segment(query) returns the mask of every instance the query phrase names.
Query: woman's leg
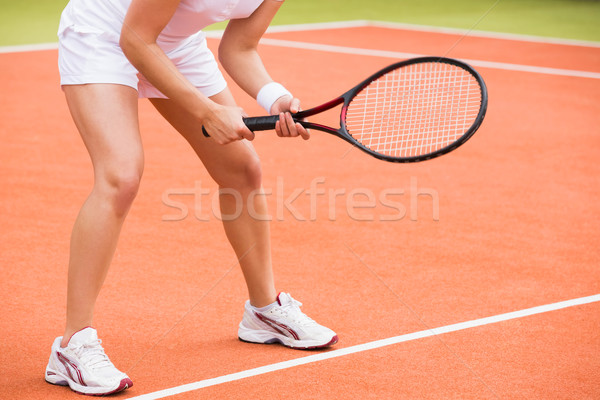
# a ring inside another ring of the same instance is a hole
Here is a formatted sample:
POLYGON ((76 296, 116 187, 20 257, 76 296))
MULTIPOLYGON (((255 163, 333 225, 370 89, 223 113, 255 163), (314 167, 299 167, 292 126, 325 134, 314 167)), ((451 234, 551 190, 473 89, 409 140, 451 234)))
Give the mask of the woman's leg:
POLYGON ((91 158, 94 172, 94 187, 84 203, 74 224, 71 239, 67 299, 67 321, 61 345, 65 346, 72 335, 83 328, 92 325, 93 312, 96 300, 104 281, 115 250, 122 225, 138 189, 143 170, 143 153, 138 124, 138 92, 128 86, 107 84, 63 86, 70 111, 91 158))
MULTIPOLYGON (((236 218, 224 218, 223 223, 226 234, 239 260, 247 285, 251 304, 256 307, 263 307, 275 301, 277 294, 274 283, 271 258, 269 222, 259 217, 267 215, 266 200, 261 187, 261 169, 259 159, 250 142, 244 140, 224 145, 217 144, 211 139, 204 137, 199 126, 178 107, 165 99, 151 99, 154 106, 184 137, 190 144, 221 189, 227 189, 220 197, 220 208, 223 216, 236 216, 236 218), (231 190, 241 196, 235 196, 226 193, 231 190), (252 209, 248 207, 248 198, 252 199, 252 209), (241 214, 236 215, 241 205, 241 214)), ((211 98, 222 105, 235 106, 235 102, 229 90, 227 89, 211 98)))
MULTIPOLYGON (((241 214, 238 218, 228 221, 223 221, 226 233, 239 259, 249 292, 250 301, 245 303, 244 314, 238 328, 238 336, 242 341, 258 343, 280 343, 291 348, 308 349, 328 347, 336 343, 338 338, 335 332, 318 324, 300 311, 300 304, 287 293, 277 294, 274 284, 270 253, 269 222, 255 216, 267 214, 266 201, 264 196, 253 196, 253 211, 247 204, 248 196, 261 190, 261 171, 258 158, 249 141, 243 141, 220 145, 203 136, 198 126, 191 122, 194 121, 168 100, 152 99, 153 104, 172 125, 187 139, 201 159, 209 172, 222 189, 232 189, 240 194, 243 201, 241 214)), ((237 201, 230 195, 220 196, 221 211, 225 216, 236 213, 237 201)), ((216 102, 233 106, 234 101, 228 89, 212 98, 216 102)))

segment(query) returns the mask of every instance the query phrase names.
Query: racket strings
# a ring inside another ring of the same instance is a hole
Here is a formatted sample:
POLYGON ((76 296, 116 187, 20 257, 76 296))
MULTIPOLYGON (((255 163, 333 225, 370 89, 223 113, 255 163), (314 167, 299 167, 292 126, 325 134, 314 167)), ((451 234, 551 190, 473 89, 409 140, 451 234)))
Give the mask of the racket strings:
POLYGON ((477 80, 469 72, 458 66, 441 62, 429 62, 409 65, 390 71, 373 81, 359 92, 351 101, 346 112, 345 123, 347 131, 360 143, 370 149, 386 156, 407 158, 429 154, 448 146, 462 137, 469 129, 477 118, 481 104, 481 89, 477 80))

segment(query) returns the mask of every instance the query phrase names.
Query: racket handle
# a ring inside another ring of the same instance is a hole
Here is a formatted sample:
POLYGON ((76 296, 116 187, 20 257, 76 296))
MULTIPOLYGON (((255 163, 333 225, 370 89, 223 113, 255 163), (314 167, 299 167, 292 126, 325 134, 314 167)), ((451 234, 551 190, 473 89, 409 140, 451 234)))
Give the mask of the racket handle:
POLYGON ((275 115, 274 116, 252 117, 247 118, 243 118, 243 121, 246 125, 251 131, 259 131, 270 130, 275 129, 276 123, 279 119, 279 116, 275 115))
MULTIPOLYGON (((255 117, 243 118, 243 121, 246 125, 251 131, 261 131, 275 129, 276 123, 279 119, 279 116, 264 116, 262 117, 255 117)), ((205 137, 210 137, 203 125, 202 128, 202 132, 205 137)))

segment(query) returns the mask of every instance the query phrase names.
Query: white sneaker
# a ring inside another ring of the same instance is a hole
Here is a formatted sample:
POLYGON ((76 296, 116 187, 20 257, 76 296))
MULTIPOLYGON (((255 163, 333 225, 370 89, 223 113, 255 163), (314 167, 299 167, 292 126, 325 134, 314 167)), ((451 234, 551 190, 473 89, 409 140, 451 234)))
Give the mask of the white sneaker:
POLYGON ((287 293, 280 293, 277 297, 277 302, 266 311, 259 311, 253 308, 247 300, 243 317, 239 325, 238 335, 240 340, 247 342, 268 344, 275 343, 280 343, 288 347, 299 349, 311 349, 327 347, 337 343, 338 337, 335 332, 317 323, 300 311, 301 303, 295 300, 287 293))
POLYGON ((60 347, 62 337, 56 338, 52 346, 52 352, 46 369, 45 380, 54 385, 69 386, 72 390, 81 394, 92 395, 106 395, 116 393, 131 387, 133 384, 130 378, 115 367, 105 353, 95 329, 88 327, 74 334, 65 348, 60 347))

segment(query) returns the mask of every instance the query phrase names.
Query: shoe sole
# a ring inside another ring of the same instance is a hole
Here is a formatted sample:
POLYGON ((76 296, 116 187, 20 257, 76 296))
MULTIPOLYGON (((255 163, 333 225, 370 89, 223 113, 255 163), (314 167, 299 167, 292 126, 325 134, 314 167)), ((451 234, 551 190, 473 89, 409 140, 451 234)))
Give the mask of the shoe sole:
POLYGON ((130 378, 125 378, 120 381, 116 388, 112 387, 111 388, 91 387, 80 385, 66 377, 52 370, 47 370, 45 377, 46 382, 53 385, 62 386, 68 386, 73 391, 79 394, 94 396, 104 396, 114 394, 122 391, 133 386, 133 383, 130 378))
POLYGON ((305 350, 322 349, 333 345, 337 343, 339 339, 337 335, 333 336, 328 342, 319 344, 315 344, 311 341, 294 340, 286 337, 273 336, 272 332, 268 332, 271 337, 265 340, 261 339, 254 339, 254 340, 238 336, 239 340, 246 343, 265 344, 280 344, 286 347, 293 348, 291 349, 305 350))

